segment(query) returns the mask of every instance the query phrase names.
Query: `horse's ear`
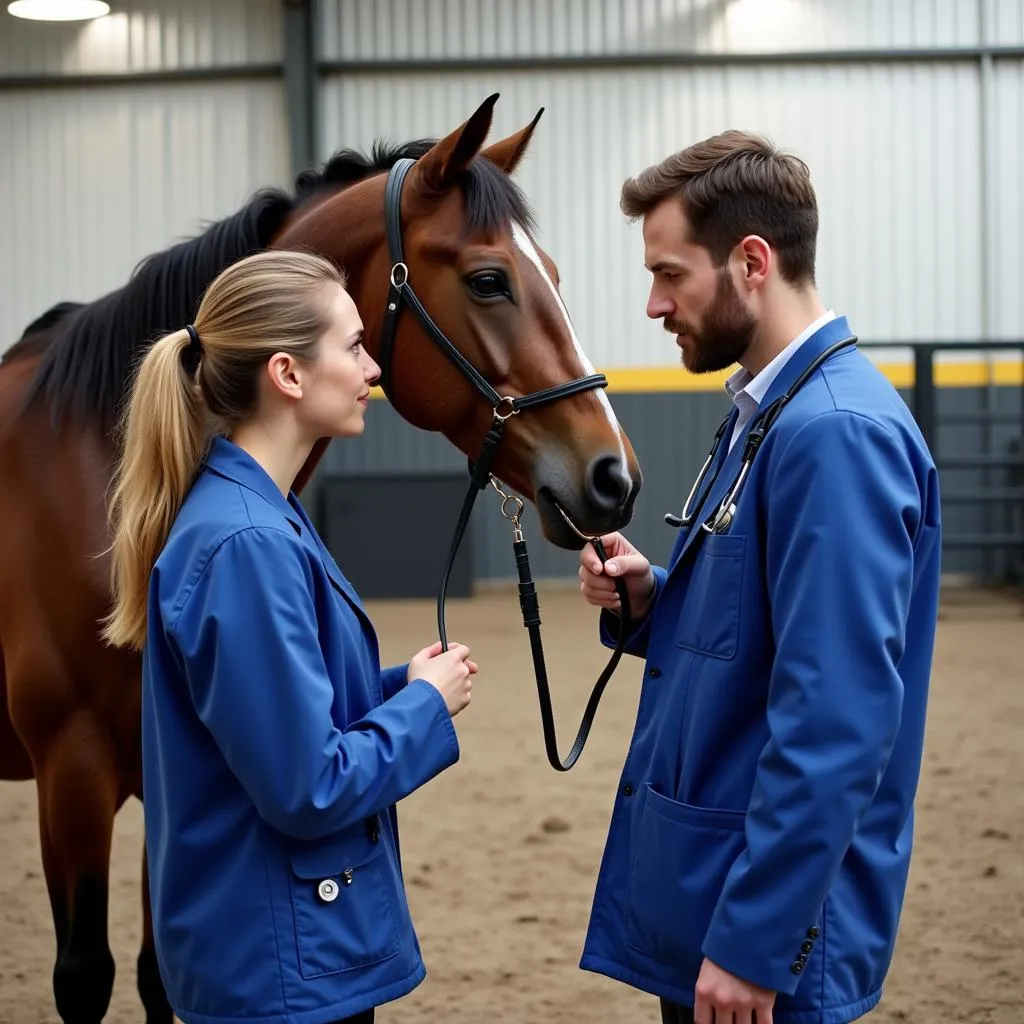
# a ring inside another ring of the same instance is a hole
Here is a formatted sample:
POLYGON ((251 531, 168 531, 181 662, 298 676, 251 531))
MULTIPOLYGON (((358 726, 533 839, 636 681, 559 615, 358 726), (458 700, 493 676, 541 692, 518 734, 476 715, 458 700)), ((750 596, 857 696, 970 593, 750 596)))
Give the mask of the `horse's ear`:
POLYGON ((479 154, 495 164, 507 173, 512 174, 524 155, 532 137, 534 131, 545 109, 541 107, 531 123, 516 133, 490 146, 479 154))
POLYGON ((454 185, 459 175, 479 151, 491 127, 494 106, 499 96, 497 92, 488 97, 462 125, 432 147, 417 163, 417 175, 425 186, 432 191, 444 192, 454 185))

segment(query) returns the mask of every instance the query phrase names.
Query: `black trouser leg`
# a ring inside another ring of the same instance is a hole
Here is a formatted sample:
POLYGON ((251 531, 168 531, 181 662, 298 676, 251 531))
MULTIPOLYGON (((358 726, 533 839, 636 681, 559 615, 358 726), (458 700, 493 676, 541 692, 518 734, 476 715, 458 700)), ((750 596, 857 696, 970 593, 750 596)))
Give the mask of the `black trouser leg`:
POLYGON ((373 1024, 374 1018, 374 1009, 372 1008, 356 1015, 336 1022, 334 1024, 373 1024))
POLYGON ((660 1001, 661 1009, 662 1024, 693 1024, 694 1021, 693 1010, 689 1007, 671 1003, 663 999, 660 1001))

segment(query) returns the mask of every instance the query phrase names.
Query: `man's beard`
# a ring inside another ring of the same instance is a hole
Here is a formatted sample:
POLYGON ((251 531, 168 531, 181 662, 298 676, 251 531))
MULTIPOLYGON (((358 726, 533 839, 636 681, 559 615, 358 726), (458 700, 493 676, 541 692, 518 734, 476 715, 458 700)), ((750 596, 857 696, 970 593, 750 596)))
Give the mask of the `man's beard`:
POLYGON ((758 324, 757 320, 741 303, 727 269, 723 268, 719 273, 715 295, 703 314, 700 330, 689 324, 667 317, 663 322, 665 329, 674 335, 687 335, 690 343, 682 352, 682 362, 687 370, 696 375, 723 370, 739 361, 752 343, 758 324))

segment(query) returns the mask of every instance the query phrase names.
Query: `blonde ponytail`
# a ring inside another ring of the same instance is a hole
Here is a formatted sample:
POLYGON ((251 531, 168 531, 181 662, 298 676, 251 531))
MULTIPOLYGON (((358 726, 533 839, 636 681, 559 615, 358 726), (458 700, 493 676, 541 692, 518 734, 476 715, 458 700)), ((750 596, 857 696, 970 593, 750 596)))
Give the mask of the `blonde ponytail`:
POLYGON ((330 261, 306 252, 273 250, 251 255, 222 271, 203 296, 193 326, 170 334, 154 343, 139 367, 120 428, 121 455, 113 483, 109 520, 113 535, 111 573, 114 609, 104 621, 102 636, 110 644, 141 650, 146 637, 149 578, 174 522, 196 478, 213 432, 242 422, 258 408, 260 372, 274 352, 285 351, 306 362, 317 359, 319 338, 328 326, 329 285, 345 288, 345 276, 330 261), (190 346, 201 350, 198 369, 193 372, 190 346))
POLYGON ((116 476, 109 517, 114 530, 111 570, 115 611, 107 618, 103 636, 109 643, 141 650, 146 632, 149 572, 169 534, 170 528, 197 474, 206 446, 205 413, 200 390, 183 365, 183 357, 190 344, 190 335, 184 329, 161 338, 151 347, 138 369, 122 430, 122 456, 116 476))

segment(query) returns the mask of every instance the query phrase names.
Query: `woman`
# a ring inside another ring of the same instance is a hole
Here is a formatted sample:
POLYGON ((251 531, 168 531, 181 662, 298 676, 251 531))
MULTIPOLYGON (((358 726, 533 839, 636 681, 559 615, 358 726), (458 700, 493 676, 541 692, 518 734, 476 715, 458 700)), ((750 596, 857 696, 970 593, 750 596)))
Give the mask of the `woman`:
POLYGON ((233 265, 212 282, 193 324, 155 342, 139 369, 123 425, 123 454, 112 499, 114 609, 104 628, 110 643, 143 650, 143 771, 150 892, 159 965, 173 1009, 185 1024, 370 1022, 375 1006, 411 991, 426 975, 401 881, 394 803, 457 761, 459 749, 451 718, 469 703, 474 664, 463 645, 423 648, 407 664, 381 671, 375 632, 358 597, 322 543, 290 487, 318 438, 361 434, 369 389, 380 370, 361 346, 362 324, 339 271, 318 257, 298 252, 263 252, 233 265))

